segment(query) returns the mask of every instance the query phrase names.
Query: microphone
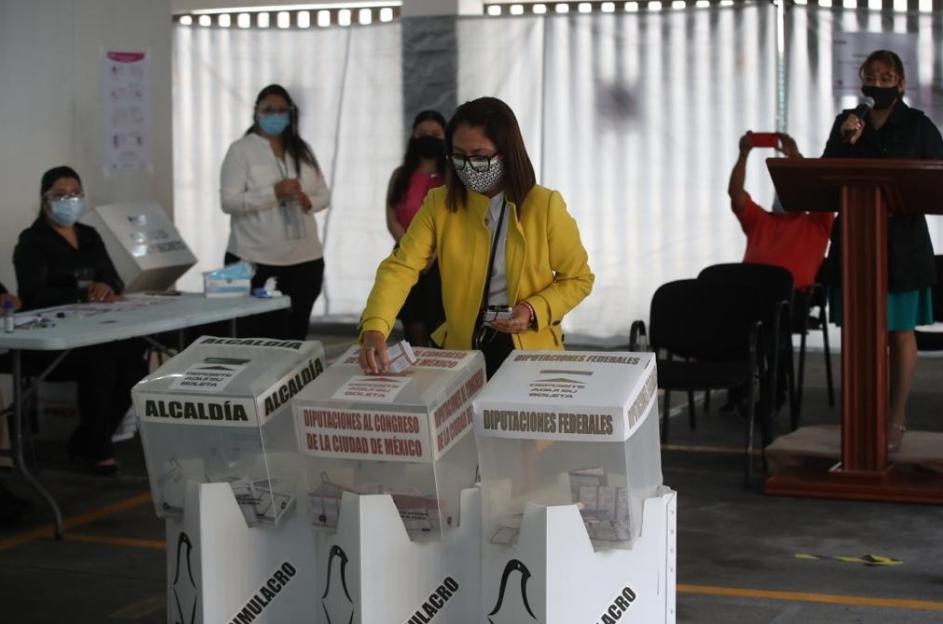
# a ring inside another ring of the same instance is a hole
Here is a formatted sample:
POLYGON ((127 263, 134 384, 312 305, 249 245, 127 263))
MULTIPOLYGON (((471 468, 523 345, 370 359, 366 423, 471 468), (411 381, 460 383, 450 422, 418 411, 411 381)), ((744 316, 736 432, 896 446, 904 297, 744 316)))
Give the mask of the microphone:
MULTIPOLYGON (((863 121, 875 105, 875 100, 869 96, 864 98, 858 106, 851 113, 863 121)), ((844 138, 847 139, 851 137, 854 133, 853 131, 846 129, 842 132, 844 138)))

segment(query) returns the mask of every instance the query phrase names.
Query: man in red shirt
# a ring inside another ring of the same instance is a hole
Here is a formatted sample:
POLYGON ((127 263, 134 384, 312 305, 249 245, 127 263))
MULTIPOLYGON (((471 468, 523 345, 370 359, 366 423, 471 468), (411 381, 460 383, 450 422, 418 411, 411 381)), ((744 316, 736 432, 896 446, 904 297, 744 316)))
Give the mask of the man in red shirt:
MULTIPOLYGON (((748 239, 743 262, 776 265, 787 269, 793 274, 795 289, 805 289, 814 284, 817 272, 823 260, 835 217, 835 213, 783 212, 768 212, 754 202, 749 194, 744 189, 746 162, 752 147, 751 132, 747 132, 739 141, 740 155, 731 173, 728 188, 732 209, 748 239)), ((794 140, 786 134, 780 134, 781 152, 788 158, 802 158, 794 140)))

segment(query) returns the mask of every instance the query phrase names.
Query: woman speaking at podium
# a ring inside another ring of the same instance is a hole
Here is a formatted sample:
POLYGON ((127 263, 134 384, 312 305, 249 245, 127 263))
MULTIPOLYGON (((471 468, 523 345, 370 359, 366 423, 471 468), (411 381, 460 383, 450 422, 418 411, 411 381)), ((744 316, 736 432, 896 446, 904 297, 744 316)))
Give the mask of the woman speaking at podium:
MULTIPOLYGON (((889 450, 898 450, 906 427, 905 406, 917 361, 917 351, 914 330, 916 326, 934 322, 930 290, 936 281, 934 254, 924 214, 889 216, 888 221, 888 322, 890 354, 890 398, 887 428, 889 450)), ((906 83, 903 63, 895 52, 879 50, 870 54, 859 70, 864 95, 874 100, 873 108, 863 117, 854 111, 843 111, 835 121, 823 155, 827 158, 879 158, 943 160, 943 139, 934 123, 921 111, 908 107, 903 100, 906 83)), ((834 282, 838 283, 841 231, 840 218, 834 227, 827 265, 834 282)), ((831 298, 834 319, 840 322, 841 296, 831 298)))
POLYGON ((560 194, 536 184, 534 170, 527 153, 515 115, 503 101, 486 97, 467 102, 459 107, 446 128, 445 145, 449 160, 445 186, 430 190, 396 250, 379 266, 374 285, 361 318, 361 367, 368 373, 384 373, 388 365, 386 342, 397 313, 418 276, 435 254, 439 259, 445 322, 433 333, 432 341, 446 349, 479 349, 484 352, 489 378, 513 349, 563 349, 561 318, 589 294, 594 280, 575 220, 571 217, 560 194))

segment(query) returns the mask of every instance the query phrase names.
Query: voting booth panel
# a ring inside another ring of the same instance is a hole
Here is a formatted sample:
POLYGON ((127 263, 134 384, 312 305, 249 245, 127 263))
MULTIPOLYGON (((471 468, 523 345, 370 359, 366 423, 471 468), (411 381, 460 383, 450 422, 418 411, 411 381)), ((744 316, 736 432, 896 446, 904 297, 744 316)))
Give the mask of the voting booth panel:
POLYGON ((139 422, 151 486, 158 515, 164 517, 182 514, 187 483, 228 482, 249 526, 259 523, 279 524, 295 508, 299 477, 302 471, 289 400, 314 380, 324 369, 324 349, 319 342, 219 338, 204 336, 136 385, 132 393, 139 422))
POLYGON ((311 621, 320 624, 352 623, 363 624, 388 624, 392 622, 408 624, 468 624, 480 610, 480 494, 476 487, 460 492, 461 525, 447 532, 441 540, 416 541, 407 531, 392 497, 388 495, 357 495, 346 492, 342 495, 337 532, 316 531, 318 585, 314 588, 319 604, 311 621))
POLYGON ((520 537, 514 546, 502 546, 485 539, 482 546, 481 612, 478 621, 494 624, 571 624, 575 622, 590 622, 596 624, 673 624, 676 620, 676 493, 662 486, 654 495, 644 501, 641 516, 642 532, 629 549, 596 550, 587 533, 577 505, 547 506, 529 504, 525 508, 521 522, 520 537))
POLYGON ((296 513, 279 525, 261 529, 249 528, 228 484, 221 483, 200 483, 189 481, 185 490, 185 510, 180 516, 166 518, 167 565, 167 624, 281 624, 287 622, 312 621, 311 616, 320 606, 312 590, 317 584, 314 556, 314 535, 302 517, 296 513))
POLYGON ((137 292, 149 290, 164 290, 172 286, 178 278, 198 261, 182 238, 168 215, 159 204, 149 201, 94 206, 82 221, 95 228, 101 237, 120 277, 124 281, 126 292, 137 292))
POLYGON ((474 401, 475 427, 480 459, 483 514, 482 541, 482 620, 493 624, 536 621, 545 624, 578 622, 674 622, 675 493, 662 485, 658 423, 655 359, 653 353, 591 352, 526 352, 514 351, 474 401))
POLYGON ((323 529, 337 529, 343 494, 390 494, 404 525, 414 540, 437 539, 461 523, 460 492, 476 482, 477 456, 472 428, 472 399, 485 384, 484 358, 477 352, 415 349, 415 364, 398 374, 364 375, 357 362, 359 347, 353 346, 294 400, 294 415, 300 449, 304 456, 306 487, 305 503, 312 524, 323 529))

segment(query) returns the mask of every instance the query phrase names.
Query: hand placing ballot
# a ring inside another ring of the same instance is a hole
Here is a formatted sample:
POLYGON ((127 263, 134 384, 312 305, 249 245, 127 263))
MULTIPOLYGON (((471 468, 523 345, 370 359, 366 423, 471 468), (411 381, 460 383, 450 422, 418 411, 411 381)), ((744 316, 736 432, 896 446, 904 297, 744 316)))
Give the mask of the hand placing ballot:
POLYGON ((362 336, 362 347, 358 357, 361 369, 367 374, 385 374, 388 370, 390 365, 388 351, 385 337, 380 331, 365 331, 362 336))

